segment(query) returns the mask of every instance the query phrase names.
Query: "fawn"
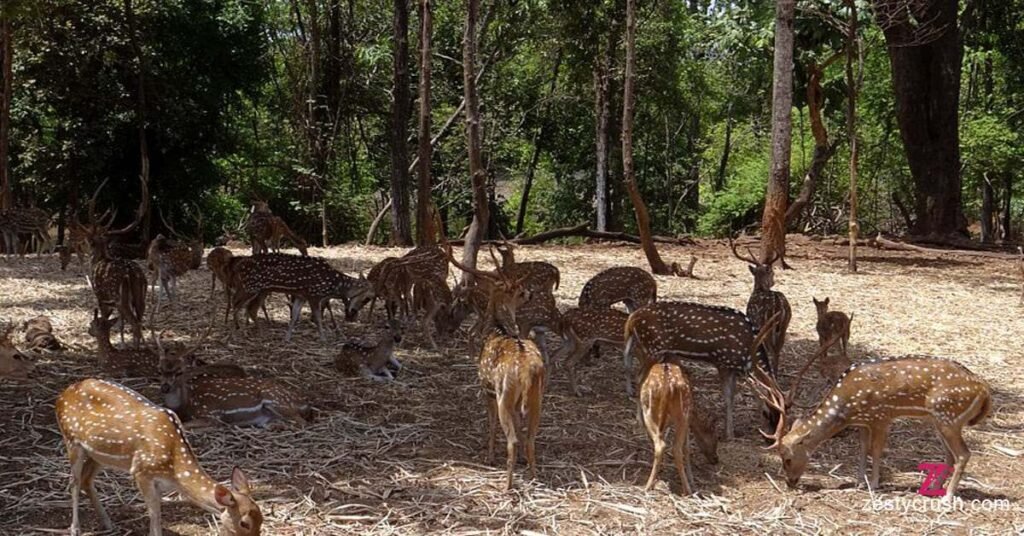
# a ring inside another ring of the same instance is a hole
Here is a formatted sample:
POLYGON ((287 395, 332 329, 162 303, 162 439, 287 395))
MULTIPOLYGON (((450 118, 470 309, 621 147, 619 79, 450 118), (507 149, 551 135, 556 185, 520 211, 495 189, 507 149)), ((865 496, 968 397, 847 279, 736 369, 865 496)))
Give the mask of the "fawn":
POLYGON ((359 342, 349 342, 343 343, 340 353, 334 358, 334 365, 337 370, 348 376, 354 376, 359 375, 365 378, 377 381, 394 381, 394 374, 401 370, 402 364, 394 357, 394 347, 402 341, 401 327, 397 319, 388 320, 388 331, 382 335, 376 344, 367 344, 359 342))
POLYGON ((654 455, 651 473, 645 487, 648 492, 653 488, 659 471, 666 444, 664 437, 670 424, 674 425, 673 461, 679 474, 682 494, 687 495, 693 491, 688 441, 690 432, 694 433, 699 448, 710 463, 718 464, 717 439, 714 422, 706 417, 695 405, 690 378, 684 369, 676 362, 649 362, 643 375, 640 391, 640 405, 646 430, 654 445, 654 455))
POLYGON ((832 363, 828 363, 828 352, 822 357, 821 373, 833 382, 850 364, 848 353, 848 346, 853 315, 847 316, 844 312, 834 311, 829 311, 829 300, 827 296, 822 302, 813 297, 811 298, 816 308, 817 317, 816 328, 819 338, 819 346, 824 346, 827 340, 831 340, 834 336, 838 336, 838 344, 840 352, 840 359, 832 363))
POLYGON ((125 386, 105 380, 87 379, 67 387, 58 397, 55 404, 57 421, 71 465, 71 496, 72 518, 70 533, 77 536, 80 532, 79 497, 84 489, 105 530, 112 531, 113 526, 94 488, 94 479, 99 469, 111 468, 132 474, 149 510, 150 536, 161 536, 161 495, 168 490, 177 491, 190 502, 211 513, 219 514, 222 535, 245 536, 261 534, 262 516, 259 507, 252 499, 250 486, 246 477, 237 467, 232 470, 232 488, 218 484, 204 471, 184 434, 181 423, 173 412, 159 407, 125 386))

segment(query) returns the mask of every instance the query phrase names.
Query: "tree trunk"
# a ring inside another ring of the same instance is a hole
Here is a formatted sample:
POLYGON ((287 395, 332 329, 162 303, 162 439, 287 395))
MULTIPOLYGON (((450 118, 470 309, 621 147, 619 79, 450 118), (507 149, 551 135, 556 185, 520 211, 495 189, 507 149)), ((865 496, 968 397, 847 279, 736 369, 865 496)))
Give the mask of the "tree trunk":
POLYGON ((10 209, 13 205, 11 186, 9 160, 9 138, 12 83, 12 63, 14 46, 9 14, 0 14, 1 21, 0 36, 2 40, 2 78, 2 95, 0 95, 0 209, 10 209))
MULTIPOLYGON (((467 7, 463 51, 464 97, 466 104, 465 114, 469 168, 473 194, 473 218, 467 233, 462 262, 467 267, 476 268, 477 254, 487 228, 489 219, 489 211, 487 189, 487 178, 482 159, 482 123, 479 111, 479 106, 475 75, 477 52, 477 23, 479 11, 479 0, 467 0, 467 7)), ((472 282, 472 275, 464 271, 462 279, 463 283, 472 282)))
POLYGON ((776 256, 785 266, 785 217, 788 206, 792 123, 791 118, 793 75, 794 30, 795 0, 778 0, 776 6, 773 90, 771 173, 767 187, 762 223, 761 257, 764 262, 776 256))
POLYGON ((854 63, 858 57, 857 36, 857 12, 854 0, 845 0, 849 10, 847 29, 846 52, 846 78, 848 94, 847 121, 847 129, 849 137, 850 147, 849 175, 850 207, 848 223, 849 241, 849 249, 848 268, 850 272, 857 272, 857 240, 859 228, 857 218, 858 195, 857 184, 858 144, 856 129, 856 103, 858 96, 857 80, 854 74, 854 63))
MULTIPOLYGON (((540 152, 540 141, 546 138, 545 134, 547 129, 546 112, 548 106, 542 105, 539 109, 539 117, 541 117, 541 124, 536 133, 533 140, 533 149, 525 180, 517 216, 515 234, 519 235, 523 230, 528 203, 536 168, 539 162, 540 152)), ((548 102, 553 95, 556 89, 562 58, 562 49, 558 50, 555 62, 548 94, 548 102)))
POLYGON ((980 239, 982 243, 989 243, 993 242, 993 228, 994 202, 994 191, 987 172, 984 174, 982 188, 982 202, 980 218, 981 234, 980 239))
POLYGON ((1006 242, 1013 240, 1012 221, 1012 208, 1011 204, 1012 198, 1013 174, 1007 171, 1004 175, 1004 192, 1002 222, 1002 240, 1006 242))
MULTIPOLYGON (((146 66, 145 60, 137 32, 136 20, 131 0, 124 0, 125 19, 127 23, 129 32, 129 40, 138 67, 137 80, 137 112, 140 159, 141 179, 144 183, 149 184, 150 167, 148 145, 146 130, 147 101, 145 88, 146 84, 145 80, 146 66)), ((148 243, 150 226, 148 213, 136 216, 145 219, 142 227, 142 243, 148 243)))
POLYGON ((432 184, 431 173, 432 150, 431 135, 431 108, 432 8, 429 0, 420 0, 420 45, 418 150, 417 170, 418 174, 417 197, 417 245, 435 244, 437 230, 434 229, 434 220, 431 209, 432 200, 431 193, 432 184))
POLYGON ((939 240, 965 234, 966 225, 961 206, 961 163, 959 150, 958 121, 962 47, 957 24, 958 0, 933 0, 926 2, 913 19, 927 21, 924 25, 908 20, 907 9, 902 3, 876 0, 876 12, 886 38, 891 66, 897 118, 916 192, 914 234, 939 240))
POLYGON ((624 176, 629 196, 634 208, 642 248, 651 267, 652 272, 659 275, 672 275, 673 271, 662 259, 652 238, 648 211, 640 193, 636 180, 633 159, 633 126, 635 99, 634 91, 636 62, 635 36, 636 32, 636 0, 626 0, 626 59, 623 89, 622 154, 624 176))
POLYGON ((717 192, 722 190, 724 186, 729 158, 731 150, 731 141, 733 125, 733 104, 730 102, 727 108, 726 129, 722 156, 719 164, 719 168, 712 186, 713 191, 717 192))
POLYGON ((807 88, 807 98, 812 134, 815 141, 815 146, 811 164, 806 173, 800 190, 797 196, 787 208, 785 222, 787 228, 793 225, 800 217, 804 208, 812 201, 818 182, 826 164, 836 151, 838 143, 829 144, 828 133, 822 117, 822 108, 825 104, 821 84, 821 79, 826 68, 843 55, 837 52, 820 66, 812 63, 808 68, 809 76, 807 88))
POLYGON ((393 36, 394 40, 394 84, 391 119, 391 156, 392 244, 406 246, 412 244, 409 205, 409 187, 410 179, 408 171, 409 162, 407 142, 408 135, 407 130, 410 113, 410 83, 408 33, 409 21, 409 0, 394 0, 393 36))
MULTIPOLYGON (((595 104, 595 118, 596 130, 595 134, 596 170, 595 193, 596 223, 598 231, 607 231, 608 225, 608 151, 610 108, 610 50, 606 50, 598 54, 594 70, 595 104)), ((609 36, 607 49, 611 49, 613 40, 609 36)))

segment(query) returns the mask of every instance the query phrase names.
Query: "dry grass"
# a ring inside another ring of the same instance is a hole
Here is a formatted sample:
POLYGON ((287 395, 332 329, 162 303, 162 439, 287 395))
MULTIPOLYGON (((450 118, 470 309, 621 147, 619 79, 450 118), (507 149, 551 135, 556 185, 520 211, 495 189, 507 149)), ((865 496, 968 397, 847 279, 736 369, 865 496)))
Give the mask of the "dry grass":
MULTIPOLYGON (((398 350, 406 368, 392 385, 340 378, 326 366, 342 337, 376 337, 382 328, 379 315, 373 324, 346 324, 327 346, 318 342, 311 324, 305 321, 294 344, 283 344, 285 313, 281 301, 273 302, 274 325, 231 336, 219 325, 201 356, 244 364, 257 376, 277 376, 307 392, 319 411, 316 423, 306 428, 206 430, 189 435, 205 467, 215 478, 227 479, 233 464, 243 467, 255 484, 255 494, 265 513, 267 534, 415 534, 538 533, 551 534, 692 533, 890 533, 1003 532, 1024 530, 1024 372, 1020 368, 1024 343, 1016 266, 1012 262, 862 250, 861 273, 846 275, 842 250, 797 239, 788 258, 797 269, 778 274, 777 285, 795 307, 784 359, 789 373, 816 343, 812 297, 831 296, 833 308, 854 313, 852 355, 928 353, 956 358, 991 382, 996 402, 992 418, 966 434, 974 455, 960 490, 964 499, 1009 499, 1010 505, 1001 511, 871 512, 869 492, 853 488, 857 446, 854 433, 834 438, 817 450, 799 491, 781 491, 778 456, 761 450, 759 407, 746 387, 738 400, 737 441, 720 445, 720 465, 710 466, 694 456, 694 477, 700 497, 680 498, 670 463, 653 493, 641 491, 651 458, 650 444, 634 420, 634 404, 623 395, 620 358, 610 352, 582 371, 581 382, 593 392, 579 399, 571 395, 564 374, 556 370, 546 396, 538 449, 540 468, 538 481, 517 480, 514 491, 502 492, 504 458, 500 451, 495 467, 483 464, 484 415, 473 362, 465 355, 465 340, 449 341, 441 354, 427 350, 417 326, 398 350)), ((55 428, 52 403, 60 389, 82 377, 97 375, 94 344, 85 333, 94 299, 76 265, 61 273, 54 257, 0 260, 0 310, 5 318, 19 321, 43 312, 52 316, 58 336, 72 348, 64 353, 40 357, 31 383, 0 382, 0 534, 57 533, 69 524, 68 466, 55 428)), ((743 307, 752 284, 748 273, 721 242, 662 251, 667 258, 681 261, 696 253, 698 280, 659 278, 661 297, 743 307)), ((920 424, 905 423, 892 430, 879 498, 913 500, 922 478, 916 464, 943 456, 934 431, 920 424)), ((644 265, 638 249, 617 246, 520 248, 521 259, 549 259, 562 269, 560 306, 572 306, 585 280, 600 269, 619 264, 644 265)), ((180 280, 181 302, 164 311, 160 323, 182 341, 201 334, 209 317, 209 273, 203 269, 180 280)), ((99 479, 99 489, 121 534, 145 531, 145 508, 127 475, 108 473, 99 479)), ((210 534, 214 520, 194 507, 171 498, 165 506, 165 534, 210 534)), ((395 250, 344 247, 313 251, 345 270, 363 269, 395 250)), ((698 389, 703 405, 722 408, 716 379, 708 369, 697 369, 698 389)), ((805 404, 821 394, 824 381, 813 373, 805 383, 805 404)), ((155 384, 130 378, 124 383, 154 397, 155 384)), ((86 503, 83 522, 87 531, 99 526, 86 503)))

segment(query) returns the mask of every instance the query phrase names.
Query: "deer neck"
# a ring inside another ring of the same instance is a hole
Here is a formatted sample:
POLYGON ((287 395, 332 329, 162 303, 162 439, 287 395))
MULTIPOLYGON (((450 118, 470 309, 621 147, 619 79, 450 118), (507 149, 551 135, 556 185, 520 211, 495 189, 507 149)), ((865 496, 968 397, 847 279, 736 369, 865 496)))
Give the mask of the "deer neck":
POLYGON ((215 492, 217 484, 200 465, 191 447, 187 442, 182 433, 180 446, 174 449, 174 453, 170 468, 172 472, 175 484, 179 492, 191 502, 211 513, 218 514, 225 509, 216 501, 215 492))
POLYGON ((846 405, 841 397, 835 396, 830 393, 814 413, 796 423, 793 429, 787 434, 786 438, 793 442, 798 442, 809 451, 814 449, 818 444, 831 438, 844 429, 848 427, 850 415, 854 413, 854 409, 846 405))

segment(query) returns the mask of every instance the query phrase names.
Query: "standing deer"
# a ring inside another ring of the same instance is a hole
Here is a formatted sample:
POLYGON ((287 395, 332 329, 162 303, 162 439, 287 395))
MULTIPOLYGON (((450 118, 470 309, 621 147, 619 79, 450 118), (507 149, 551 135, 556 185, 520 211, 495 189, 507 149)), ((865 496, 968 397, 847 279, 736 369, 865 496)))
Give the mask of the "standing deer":
POLYGON ((651 274, 640 268, 623 266, 610 268, 600 272, 587 281, 582 290, 578 302, 579 309, 606 309, 618 303, 623 303, 630 314, 640 307, 656 302, 657 296, 657 283, 651 274))
POLYGON ((501 269, 509 277, 523 280, 523 285, 532 292, 546 292, 550 294, 559 287, 560 279, 560 273, 557 267, 547 262, 519 262, 515 259, 513 243, 503 242, 495 246, 501 256, 501 269))
POLYGON ((388 332, 382 334, 377 344, 369 344, 353 341, 344 343, 339 353, 334 360, 335 369, 348 376, 358 376, 377 381, 394 381, 394 374, 401 370, 402 364, 394 357, 394 348, 402 339, 400 323, 396 320, 388 320, 388 332))
POLYGON ((853 314, 848 317, 845 313, 838 311, 829 311, 829 300, 827 296, 822 302, 813 297, 811 298, 816 308, 817 317, 816 328, 819 338, 819 346, 823 346, 834 337, 838 337, 838 343, 840 350, 840 359, 833 363, 827 363, 829 354, 823 356, 821 369, 823 374, 834 382, 840 374, 849 367, 848 347, 853 314))
POLYGON ((20 246, 19 235, 28 235, 30 242, 35 241, 37 255, 53 250, 48 230, 51 216, 42 209, 29 207, 14 207, 0 212, 0 231, 7 247, 7 254, 22 254, 20 246))
POLYGON ((665 436, 670 424, 675 426, 675 436, 673 446, 673 458, 680 480, 682 494, 690 495, 694 487, 691 474, 689 448, 689 435, 692 430, 702 452, 710 463, 718 464, 715 424, 696 407, 689 376, 679 364, 674 362, 649 363, 643 375, 640 391, 640 404, 644 425, 654 445, 654 455, 651 472, 645 487, 647 491, 652 489, 656 481, 666 445, 665 436))
POLYGON ((91 250, 89 246, 88 233, 83 225, 77 221, 77 215, 73 215, 74 219, 66 229, 65 242, 58 250, 61 270, 65 270, 70 263, 73 255, 77 255, 80 267, 85 265, 85 259, 91 256, 91 250))
POLYGON ((861 428, 861 444, 858 473, 859 481, 866 481, 871 490, 878 488, 882 455, 887 442, 889 426, 893 420, 901 417, 925 420, 934 426, 942 442, 946 455, 946 464, 955 468, 946 488, 946 498, 953 498, 971 453, 963 437, 963 427, 980 424, 991 412, 992 401, 989 384, 955 361, 927 356, 905 356, 855 364, 843 375, 810 416, 795 422, 791 430, 786 433, 786 410, 793 398, 793 392, 784 395, 772 378, 759 374, 752 381, 753 387, 782 414, 774 434, 766 436, 775 441, 770 448, 778 448, 789 487, 794 488, 806 469, 809 455, 823 442, 849 427, 861 428), (866 460, 869 453, 873 461, 870 481, 866 477, 866 460))
POLYGON ((539 427, 545 382, 545 366, 540 351, 532 341, 519 338, 516 313, 517 308, 528 300, 530 294, 521 281, 510 278, 500 268, 496 274, 466 267, 453 258, 449 245, 445 253, 451 263, 462 270, 489 281, 490 295, 482 326, 483 346, 478 357, 478 373, 487 401, 489 431, 488 436, 488 463, 493 463, 498 423, 507 437, 507 461, 506 488, 511 490, 521 423, 525 417, 525 452, 531 478, 536 476, 535 442, 539 427))
POLYGON ((260 534, 263 519, 258 505, 252 500, 249 482, 239 468, 232 469, 232 488, 219 484, 204 471, 186 438, 180 421, 172 412, 156 406, 134 391, 120 384, 99 379, 86 379, 65 389, 56 400, 55 409, 58 424, 71 465, 71 496, 72 518, 70 533, 77 536, 80 532, 79 497, 84 489, 105 531, 113 531, 113 526, 95 490, 94 478, 101 468, 113 468, 132 475, 149 510, 150 536, 161 536, 161 495, 168 490, 177 491, 190 502, 211 513, 219 515, 221 525, 220 534, 227 536, 251 536, 260 534))
POLYGON ((746 315, 759 329, 763 329, 769 319, 778 313, 781 315, 779 321, 765 339, 765 347, 770 357, 772 364, 772 370, 778 371, 781 353, 784 345, 789 324, 792 318, 791 306, 785 296, 780 292, 771 290, 774 284, 774 276, 773 265, 780 257, 775 256, 762 263, 748 250, 748 257, 743 257, 737 252, 735 244, 730 237, 729 243, 732 253, 738 259, 747 263, 750 271, 754 278, 754 287, 746 306, 746 315))
POLYGON ((227 300, 230 300, 230 291, 229 284, 231 279, 228 271, 233 254, 230 250, 224 247, 214 247, 207 256, 206 262, 207 266, 211 273, 211 300, 216 289, 216 282, 219 280, 225 290, 227 300))
POLYGON ((445 279, 424 278, 416 281, 413 287, 413 310, 424 313, 421 323, 421 328, 433 349, 439 350, 433 335, 448 336, 458 328, 459 321, 454 313, 452 292, 445 279))
POLYGON ((140 348, 122 349, 114 348, 110 341, 110 332, 113 325, 118 321, 117 317, 112 318, 102 315, 99 309, 93 309, 93 317, 88 332, 97 342, 99 362, 103 369, 130 377, 158 378, 160 374, 159 365, 159 355, 149 348, 140 348))
MULTIPOLYGON (((747 316, 731 308, 705 305, 696 303, 660 301, 632 312, 625 325, 624 332, 625 343, 624 356, 627 370, 632 370, 632 355, 635 348, 639 348, 645 358, 656 361, 674 358, 681 358, 709 363, 717 369, 721 380, 726 411, 726 438, 733 439, 734 396, 737 379, 747 377, 758 363, 763 366, 773 378, 776 373, 762 345, 769 332, 760 333, 747 316)), ((770 406, 767 415, 770 424, 775 424, 780 416, 770 406)), ((632 396, 634 389, 632 381, 626 381, 627 393, 632 396)), ((765 327, 770 327, 776 324, 780 315, 776 315, 765 327)))
POLYGON ((146 182, 140 175, 141 189, 140 204, 133 222, 120 229, 111 229, 114 214, 106 221, 95 216, 95 200, 107 181, 102 182, 88 203, 89 226, 85 228, 92 251, 91 268, 92 277, 91 284, 98 303, 100 314, 106 319, 116 309, 119 313, 121 320, 131 324, 134 344, 138 347, 142 339, 142 322, 145 311, 147 281, 142 268, 133 261, 112 256, 107 249, 111 238, 125 235, 133 230, 140 224, 148 206, 148 187, 146 182))
MULTIPOLYGON (((555 361, 564 363, 567 369, 571 388, 576 396, 581 396, 582 392, 577 382, 577 370, 584 355, 598 343, 605 343, 620 349, 624 348, 625 341, 623 335, 626 323, 629 317, 627 313, 612 308, 598 309, 573 308, 561 314, 560 333, 564 344, 557 354, 561 357, 555 361)), ((626 385, 632 385, 632 370, 626 368, 626 385)))

